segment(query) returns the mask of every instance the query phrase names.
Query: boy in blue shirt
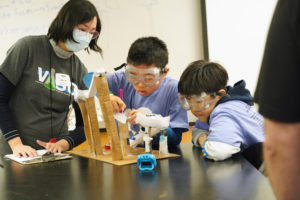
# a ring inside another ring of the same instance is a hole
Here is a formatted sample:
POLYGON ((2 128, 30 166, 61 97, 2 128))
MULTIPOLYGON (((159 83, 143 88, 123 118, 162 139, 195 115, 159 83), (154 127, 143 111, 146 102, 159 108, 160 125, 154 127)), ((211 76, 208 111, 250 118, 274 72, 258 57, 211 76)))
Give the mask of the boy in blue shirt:
MULTIPOLYGON (((112 92, 111 99, 115 113, 125 109, 125 107, 132 110, 128 113, 128 121, 132 126, 133 130, 138 131, 139 127, 135 120, 138 112, 139 113, 145 114, 138 108, 145 107, 151 110, 153 114, 158 114, 164 117, 170 116, 170 124, 168 130, 168 145, 174 146, 180 144, 182 137, 182 133, 188 131, 189 126, 188 123, 187 113, 180 105, 177 100, 178 92, 177 87, 178 81, 166 76, 170 69, 166 66, 168 62, 168 51, 165 43, 156 37, 144 37, 136 40, 131 46, 128 53, 127 62, 125 68, 125 72, 119 72, 108 74, 107 77, 110 91, 112 92), (123 91, 123 99, 119 98, 121 88, 123 91)), ((155 136, 154 135, 152 143, 154 147, 159 145, 159 134, 155 136)))
POLYGON ((233 87, 229 86, 226 87, 228 80, 228 75, 226 71, 220 64, 216 63, 199 60, 191 63, 185 70, 181 76, 178 86, 179 96, 179 101, 183 107, 187 110, 191 109, 192 113, 201 121, 196 121, 196 125, 193 129, 193 142, 195 146, 201 146, 205 157, 214 160, 223 160, 229 158, 234 154, 243 151, 254 144, 263 142, 264 138, 263 124, 264 124, 263 118, 253 107, 252 98, 249 91, 245 87, 245 81, 242 80, 236 83, 233 87))

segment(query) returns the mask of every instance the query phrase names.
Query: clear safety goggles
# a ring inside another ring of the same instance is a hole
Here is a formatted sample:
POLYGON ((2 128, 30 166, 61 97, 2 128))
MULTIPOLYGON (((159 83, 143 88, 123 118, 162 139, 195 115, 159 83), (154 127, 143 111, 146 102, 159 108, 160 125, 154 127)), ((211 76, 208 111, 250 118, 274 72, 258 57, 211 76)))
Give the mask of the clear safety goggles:
POLYGON ((180 104, 185 110, 189 110, 193 108, 194 110, 198 111, 202 111, 208 109, 211 105, 213 103, 216 101, 216 93, 208 94, 207 94, 203 92, 199 95, 188 95, 190 96, 179 94, 178 96, 178 100, 180 104), (210 96, 213 98, 209 100, 207 100, 206 101, 205 97, 210 96))
POLYGON ((126 67, 125 74, 127 81, 131 83, 132 84, 136 84, 140 82, 141 81, 147 86, 153 86, 159 83, 159 81, 161 78, 162 72, 163 71, 158 68, 154 67, 143 69, 137 68, 131 65, 127 65, 126 67))

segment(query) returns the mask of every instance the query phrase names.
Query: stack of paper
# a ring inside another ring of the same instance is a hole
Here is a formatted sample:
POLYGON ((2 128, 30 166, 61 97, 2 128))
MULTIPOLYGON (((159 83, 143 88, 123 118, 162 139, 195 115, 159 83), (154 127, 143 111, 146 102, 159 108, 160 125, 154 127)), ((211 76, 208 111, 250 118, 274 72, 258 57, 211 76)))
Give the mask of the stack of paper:
POLYGON ((37 152, 38 156, 34 157, 20 157, 20 158, 12 154, 5 155, 5 158, 8 158, 19 163, 24 164, 32 164, 46 162, 59 160, 72 158, 73 157, 69 154, 61 153, 49 154, 46 153, 49 152, 45 149, 41 149, 43 150, 37 150, 37 152), (44 156, 47 154, 47 156, 47 157, 44 156))

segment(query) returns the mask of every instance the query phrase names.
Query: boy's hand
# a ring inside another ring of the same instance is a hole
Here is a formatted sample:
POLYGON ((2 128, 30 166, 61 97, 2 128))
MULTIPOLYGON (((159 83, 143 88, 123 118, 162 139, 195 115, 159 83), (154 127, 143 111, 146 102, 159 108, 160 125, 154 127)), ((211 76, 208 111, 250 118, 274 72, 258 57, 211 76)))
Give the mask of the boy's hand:
POLYGON ((118 112, 123 111, 126 107, 125 103, 121 100, 122 99, 117 96, 111 95, 110 96, 110 100, 112 104, 113 110, 113 112, 118 112))
POLYGON ((128 113, 127 118, 128 122, 133 125, 136 125, 136 121, 137 113, 140 113, 145 115, 145 113, 139 110, 132 110, 128 113))
POLYGON ((202 147, 203 147, 203 143, 204 143, 208 136, 207 134, 203 134, 198 138, 198 142, 201 146, 202 147))
POLYGON ((69 144, 65 139, 62 139, 57 142, 55 143, 49 143, 49 142, 47 143, 39 140, 35 141, 41 146, 48 150, 49 152, 54 153, 61 153, 65 151, 69 150, 70 147, 69 144))
POLYGON ((9 144, 12 150, 14 155, 20 158, 21 157, 36 157, 37 155, 37 154, 36 150, 31 147, 27 145, 24 145, 21 140, 19 136, 8 141, 9 144))

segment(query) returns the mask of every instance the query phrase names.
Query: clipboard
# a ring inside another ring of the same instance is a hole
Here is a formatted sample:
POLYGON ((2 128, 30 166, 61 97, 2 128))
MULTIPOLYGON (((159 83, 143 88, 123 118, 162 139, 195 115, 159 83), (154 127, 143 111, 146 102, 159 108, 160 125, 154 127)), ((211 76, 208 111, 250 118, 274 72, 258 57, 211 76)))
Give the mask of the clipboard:
POLYGON ((32 158, 28 157, 29 158, 22 157, 20 158, 12 154, 8 154, 3 157, 6 158, 7 158, 17 162, 24 165, 27 165, 40 163, 51 162, 60 160, 69 159, 73 157, 69 154, 63 153, 57 153, 53 154, 49 152, 45 149, 41 149, 43 150, 37 150, 37 152, 38 156, 32 158))

